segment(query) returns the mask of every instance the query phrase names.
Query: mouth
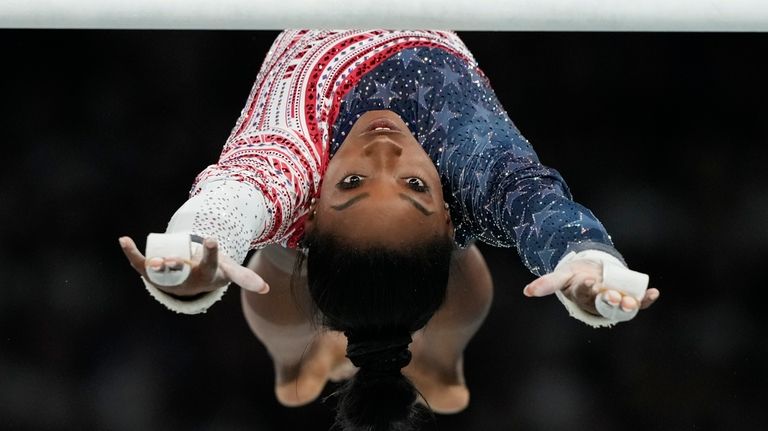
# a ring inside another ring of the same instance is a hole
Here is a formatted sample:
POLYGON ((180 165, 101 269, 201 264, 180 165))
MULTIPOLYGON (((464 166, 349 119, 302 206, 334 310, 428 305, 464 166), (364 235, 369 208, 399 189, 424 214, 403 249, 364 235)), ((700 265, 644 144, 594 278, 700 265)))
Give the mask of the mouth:
POLYGON ((372 121, 365 129, 361 135, 373 134, 394 133, 403 133, 401 129, 394 121, 385 118, 381 118, 372 121))

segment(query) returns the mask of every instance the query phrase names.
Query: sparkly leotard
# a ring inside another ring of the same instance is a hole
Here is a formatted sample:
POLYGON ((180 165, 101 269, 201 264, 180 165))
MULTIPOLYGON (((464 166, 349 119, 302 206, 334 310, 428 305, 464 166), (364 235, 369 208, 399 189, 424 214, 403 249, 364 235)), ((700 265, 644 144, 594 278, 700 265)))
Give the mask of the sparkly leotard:
POLYGON ((531 146, 511 122, 470 52, 454 33, 442 31, 322 31, 294 30, 281 33, 268 53, 246 105, 222 152, 219 162, 206 168, 196 179, 191 195, 199 194, 209 182, 234 179, 250 185, 266 198, 267 218, 258 234, 239 225, 248 219, 217 225, 203 209, 195 218, 193 229, 199 235, 217 237, 232 256, 244 256, 243 246, 258 247, 275 242, 295 247, 303 232, 303 225, 311 197, 317 194, 326 165, 358 118, 367 111, 387 109, 399 114, 437 167, 456 228, 456 242, 463 246, 475 239, 497 246, 516 247, 526 266, 537 276, 551 271, 563 255, 572 250, 599 249, 620 257, 604 228, 589 210, 573 201, 560 173, 541 164, 531 146), (249 231, 254 237, 240 238, 249 231))

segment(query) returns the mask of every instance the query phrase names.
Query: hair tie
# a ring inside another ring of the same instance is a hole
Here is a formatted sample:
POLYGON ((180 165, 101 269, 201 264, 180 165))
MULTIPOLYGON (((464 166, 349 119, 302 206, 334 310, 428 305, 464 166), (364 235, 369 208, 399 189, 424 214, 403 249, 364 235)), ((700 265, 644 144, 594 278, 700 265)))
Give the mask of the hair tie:
POLYGON ((385 372, 397 372, 410 363, 411 357, 411 352, 407 349, 412 340, 410 334, 402 336, 369 338, 365 340, 358 340, 356 336, 351 336, 345 332, 348 339, 347 356, 356 367, 372 371, 385 372))

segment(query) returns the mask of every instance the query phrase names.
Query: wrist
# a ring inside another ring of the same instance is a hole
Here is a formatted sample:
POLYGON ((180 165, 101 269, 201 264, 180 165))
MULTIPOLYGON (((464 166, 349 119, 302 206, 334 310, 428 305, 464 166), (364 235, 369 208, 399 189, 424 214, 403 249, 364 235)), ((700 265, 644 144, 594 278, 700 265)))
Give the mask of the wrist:
POLYGON ((555 271, 561 269, 565 266, 574 261, 581 260, 585 260, 590 261, 604 266, 612 266, 626 268, 627 266, 624 262, 615 256, 604 251, 591 249, 575 252, 577 251, 571 251, 562 257, 555 268, 555 271))

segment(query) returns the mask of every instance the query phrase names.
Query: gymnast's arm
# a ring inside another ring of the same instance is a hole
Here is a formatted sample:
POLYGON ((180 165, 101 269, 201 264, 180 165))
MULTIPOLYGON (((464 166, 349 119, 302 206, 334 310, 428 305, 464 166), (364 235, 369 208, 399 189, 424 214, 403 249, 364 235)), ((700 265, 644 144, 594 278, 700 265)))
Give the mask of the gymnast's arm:
POLYGON ((516 133, 511 146, 500 145, 493 156, 477 163, 486 164, 478 189, 470 208, 474 212, 470 218, 476 221, 480 239, 491 243, 516 247, 525 265, 535 274, 542 276, 525 288, 524 293, 529 296, 543 296, 556 293, 572 316, 593 326, 610 326, 618 322, 631 319, 639 308, 647 308, 658 296, 657 289, 645 290, 648 276, 629 270, 603 226, 591 211, 574 201, 564 181, 558 172, 541 164, 529 143, 516 133))
POLYGON ((275 115, 283 110, 282 100, 262 91, 263 83, 274 76, 269 72, 278 65, 279 49, 284 48, 282 34, 276 40, 268 52, 252 88, 245 107, 225 144, 217 163, 208 167, 197 176, 188 200, 172 217, 160 242, 169 243, 171 237, 197 239, 191 245, 190 273, 184 282, 179 284, 186 267, 177 257, 169 256, 148 259, 140 253, 130 238, 121 238, 120 243, 131 264, 140 274, 150 294, 173 311, 189 314, 202 313, 222 296, 231 282, 258 293, 267 293, 268 287, 258 275, 241 265, 249 250, 280 242, 288 242, 300 228, 308 206, 309 197, 319 182, 320 155, 303 131, 285 120, 286 115, 275 115), (163 273, 170 285, 160 286, 163 273), (180 269, 175 275, 168 269, 180 269))
MULTIPOLYGON (((246 289, 266 294, 268 287, 258 275, 240 265, 247 251, 250 240, 258 235, 268 215, 262 197, 248 186, 233 179, 219 179, 199 186, 199 191, 179 208, 168 223, 165 235, 159 235, 161 241, 177 234, 182 234, 182 238, 189 238, 180 245, 192 247, 192 258, 188 261, 173 255, 144 257, 129 237, 121 238, 120 242, 133 267, 141 274, 145 287, 154 298, 173 311, 186 314, 195 314, 203 312, 222 297, 230 283, 234 282, 246 289), (179 271, 185 263, 191 266, 190 274, 185 278, 181 275, 173 276, 168 280, 160 279, 166 271, 179 271)), ((152 253, 148 246, 147 254, 152 253)))
MULTIPOLYGON (((197 186, 194 194, 173 215, 166 229, 166 234, 181 234, 193 240, 186 243, 192 248, 192 258, 186 262, 177 256, 143 256, 130 237, 120 238, 120 243, 131 264, 139 273, 146 288, 153 297, 172 311, 187 314, 195 314, 203 312, 222 297, 230 283, 234 282, 247 289, 266 294, 268 287, 258 275, 240 265, 248 250, 250 241, 261 232, 268 216, 263 197, 247 185, 234 179, 220 178, 197 186), (175 282, 159 284, 156 279, 166 270, 179 271, 185 263, 192 267, 189 274, 179 285, 175 282)), ((160 235, 161 240, 171 235, 160 235)))
POLYGON ((540 277, 523 290, 527 296, 544 296, 554 293, 564 304, 572 316, 593 326, 607 326, 632 318, 639 308, 647 307, 659 296, 656 289, 646 290, 648 276, 629 270, 605 229, 591 211, 574 201, 566 184, 558 172, 541 164, 531 145, 520 133, 506 114, 486 79, 470 68, 465 68, 460 79, 472 84, 461 85, 463 92, 461 113, 471 121, 458 121, 459 127, 451 126, 445 150, 440 153, 438 165, 452 195, 452 208, 458 243, 465 244, 474 237, 492 245, 516 248, 527 268, 540 277))
POLYGON ((448 56, 443 66, 435 66, 443 77, 442 84, 435 92, 443 97, 425 98, 428 108, 420 111, 429 114, 419 120, 423 130, 431 130, 421 138, 434 159, 444 185, 448 190, 457 243, 465 246, 473 237, 494 246, 515 247, 528 269, 540 277, 523 289, 526 296, 542 296, 554 294, 562 301, 572 316, 593 326, 607 326, 633 318, 639 308, 648 307, 659 295, 657 289, 647 289, 648 276, 629 270, 601 223, 588 209, 574 201, 564 181, 558 172, 541 164, 530 143, 521 135, 504 110, 485 76, 473 61, 462 61, 448 56))
POLYGON ((285 157, 293 149, 300 148, 301 139, 294 131, 273 128, 266 130, 247 130, 230 138, 225 146, 218 163, 208 167, 197 177, 189 199, 171 218, 165 233, 184 233, 200 239, 193 244, 192 272, 184 283, 174 286, 164 286, 151 282, 153 267, 160 271, 181 263, 172 256, 155 262, 142 256, 130 238, 121 238, 121 245, 131 264, 141 275, 147 289, 153 297, 173 311, 188 314, 201 313, 222 297, 229 283, 233 282, 248 290, 266 294, 268 287, 259 276, 241 265, 249 249, 284 240, 300 213, 310 189, 306 168, 299 157, 285 157))

